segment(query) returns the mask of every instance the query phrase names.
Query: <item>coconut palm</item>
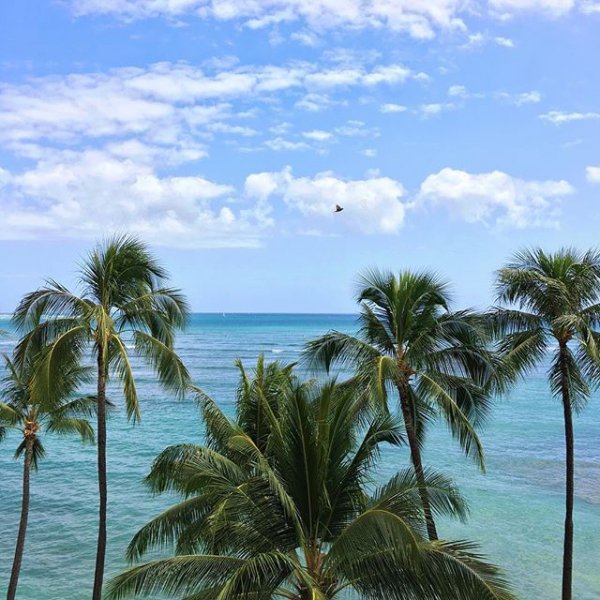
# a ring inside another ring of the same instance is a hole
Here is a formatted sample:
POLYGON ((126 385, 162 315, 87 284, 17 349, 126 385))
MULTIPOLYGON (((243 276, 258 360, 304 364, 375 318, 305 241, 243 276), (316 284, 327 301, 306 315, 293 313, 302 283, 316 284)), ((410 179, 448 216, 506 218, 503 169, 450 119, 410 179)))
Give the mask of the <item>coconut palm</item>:
POLYGON ((475 429, 485 420, 490 408, 489 396, 484 387, 492 372, 492 360, 487 350, 482 319, 470 311, 450 311, 449 286, 430 273, 401 272, 396 278, 393 273, 371 270, 360 278, 357 300, 360 305, 359 330, 357 337, 333 330, 308 344, 304 356, 311 367, 330 370, 333 364, 356 369, 359 379, 369 382, 387 408, 389 391, 397 395, 409 445, 411 461, 421 488, 421 498, 426 518, 429 538, 434 541, 438 536, 427 493, 421 454, 427 423, 439 415, 445 419, 452 433, 459 441, 465 453, 473 458, 483 471, 485 454, 475 429))
MULTIPOLYGON (((266 427, 257 434, 257 426, 241 417, 246 413, 245 398, 238 398, 236 421, 229 420, 209 397, 199 394, 207 430, 206 446, 188 444, 167 448, 157 458, 147 479, 152 492, 178 492, 184 499, 158 516, 138 532, 128 548, 129 559, 138 559, 150 550, 175 546, 175 557, 138 564, 109 583, 109 599, 162 594, 177 598, 233 600, 263 599, 320 600, 342 597, 351 589, 362 599, 422 600, 437 599, 486 600, 513 598, 498 570, 475 554, 470 543, 429 542, 413 469, 402 471, 381 487, 375 488, 372 481, 382 445, 403 443, 402 427, 391 415, 372 411, 364 395, 352 385, 301 383, 293 379, 268 401, 260 391, 256 395, 266 427)), ((459 495, 443 476, 428 471, 424 474, 433 512, 463 516, 466 508, 459 495)))
POLYGON ((14 321, 26 334, 17 351, 20 357, 32 340, 53 345, 44 360, 49 365, 73 347, 78 360, 87 352, 97 365, 97 399, 98 403, 97 432, 99 496, 99 526, 93 600, 101 600, 106 547, 107 482, 106 477, 106 387, 112 377, 123 391, 128 417, 135 422, 141 416, 129 348, 132 343, 136 354, 151 364, 163 384, 182 393, 187 383, 187 371, 173 348, 174 332, 184 324, 188 310, 185 300, 179 291, 165 286, 167 275, 142 242, 127 236, 117 236, 96 247, 85 260, 79 274, 80 294, 73 293, 59 283, 48 281, 46 286, 25 296, 15 312, 14 321))
POLYGON ((85 377, 86 371, 71 361, 53 363, 51 372, 39 371, 36 366, 39 356, 29 353, 26 359, 17 364, 6 355, 4 357, 6 374, 3 378, 0 394, 0 442, 10 428, 18 431, 21 438, 14 457, 23 459, 22 505, 16 547, 6 600, 14 600, 16 593, 23 556, 29 512, 31 470, 37 470, 40 461, 46 455, 41 436, 45 433, 66 435, 78 434, 84 442, 93 442, 94 437, 93 430, 87 419, 95 414, 96 404, 95 397, 73 399, 72 394, 85 377))
POLYGON ((500 338, 500 350, 503 366, 509 374, 522 374, 550 358, 548 377, 552 393, 561 399, 564 419, 566 456, 566 504, 565 509, 562 596, 563 600, 570 600, 572 596, 574 467, 574 445, 573 414, 584 407, 592 391, 600 382, 600 253, 593 251, 582 253, 572 249, 562 249, 555 253, 547 253, 540 249, 517 252, 510 263, 497 273, 497 299, 500 304, 492 313, 495 332, 500 338))

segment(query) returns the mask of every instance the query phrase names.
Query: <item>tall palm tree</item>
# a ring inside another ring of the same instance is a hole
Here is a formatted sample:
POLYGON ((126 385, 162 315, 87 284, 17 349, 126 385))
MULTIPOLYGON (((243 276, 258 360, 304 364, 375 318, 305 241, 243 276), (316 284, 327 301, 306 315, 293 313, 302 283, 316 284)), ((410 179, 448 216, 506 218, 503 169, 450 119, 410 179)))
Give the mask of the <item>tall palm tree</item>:
POLYGON ((106 387, 112 376, 118 384, 124 395, 128 417, 135 422, 140 416, 138 397, 127 342, 131 341, 137 353, 153 366, 163 384, 182 393, 188 381, 187 371, 173 348, 174 332, 183 326, 188 312, 186 303, 179 291, 165 286, 167 274, 141 241, 127 236, 117 236, 96 247, 85 260, 79 274, 80 294, 73 293, 58 283, 49 280, 46 286, 25 296, 15 312, 14 321, 27 334, 17 350, 21 356, 32 339, 53 344, 44 361, 49 365, 74 347, 77 359, 89 352, 97 365, 97 399, 98 403, 97 430, 99 497, 99 525, 93 600, 101 600, 106 548, 107 481, 106 476, 106 387))
POLYGON ((421 454, 427 423, 438 415, 443 416, 453 434, 459 441, 466 454, 474 458, 480 468, 484 470, 484 452, 475 428, 485 420, 490 408, 489 396, 484 388, 492 372, 492 361, 487 350, 482 319, 470 311, 451 311, 448 286, 430 273, 401 272, 397 277, 393 273, 371 270, 360 277, 357 301, 360 305, 358 336, 332 331, 307 344, 304 357, 313 368, 325 368, 328 372, 333 364, 357 369, 359 378, 374 386, 384 405, 388 405, 388 392, 393 391, 397 396, 409 444, 411 460, 419 486, 430 540, 436 540, 438 535, 427 492, 421 454))
MULTIPOLYGON (((247 414, 244 397, 238 399, 236 421, 229 420, 209 397, 200 395, 207 431, 207 446, 187 444, 166 448, 156 459, 147 480, 152 492, 178 492, 184 499, 155 518, 134 536, 127 553, 133 561, 154 548, 175 548, 176 556, 132 567, 109 583, 109 599, 158 594, 197 600, 239 600, 258 599, 319 600, 334 599, 353 589, 363 599, 424 600, 455 597, 464 600, 506 600, 514 598, 498 570, 476 555, 470 543, 428 542, 415 474, 411 469, 400 472, 384 485, 374 490, 372 483, 381 445, 403 443, 402 427, 391 415, 371 410, 362 392, 352 385, 301 383, 293 380, 268 402, 261 392, 253 397, 260 403, 262 430, 241 415, 247 414)), ((465 508, 460 497, 444 477, 427 471, 424 475, 434 512, 463 516, 465 508)))
POLYGON ((4 358, 6 374, 2 381, 0 408, 0 442, 9 428, 16 430, 22 435, 14 457, 23 459, 22 508, 13 563, 6 600, 14 600, 16 593, 24 551, 29 512, 31 470, 37 470, 39 462, 46 454, 41 437, 42 433, 78 434, 84 442, 94 442, 94 432, 87 419, 96 413, 96 397, 72 399, 72 394, 85 377, 86 371, 70 361, 53 364, 51 372, 40 372, 36 367, 39 356, 30 353, 19 366, 5 354, 4 358))
POLYGON ((562 600, 572 600, 574 469, 574 445, 573 414, 584 407, 592 390, 600 382, 600 253, 593 251, 582 253, 572 249, 562 249, 555 253, 547 253, 540 249, 517 252, 511 262, 497 273, 497 301, 502 304, 492 312, 492 320, 500 340, 501 363, 509 374, 521 374, 551 358, 548 376, 552 393, 561 399, 564 419, 566 456, 566 494, 562 588, 562 600))

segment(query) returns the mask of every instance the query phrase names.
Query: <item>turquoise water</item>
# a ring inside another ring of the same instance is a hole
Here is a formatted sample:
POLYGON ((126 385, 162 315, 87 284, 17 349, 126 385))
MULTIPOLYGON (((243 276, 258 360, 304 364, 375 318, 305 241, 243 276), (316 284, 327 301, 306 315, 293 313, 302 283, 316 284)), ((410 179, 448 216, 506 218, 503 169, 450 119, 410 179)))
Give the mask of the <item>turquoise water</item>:
MULTIPOLYGON (((504 567, 523 600, 544 600, 560 597, 560 583, 563 511, 562 480, 563 435, 560 404, 550 396, 542 371, 533 374, 507 397, 497 401, 493 419, 482 434, 487 454, 487 475, 480 474, 474 466, 463 459, 443 426, 430 431, 425 462, 454 476, 471 506, 469 523, 440 523, 440 532, 445 538, 478 540, 489 558, 504 567)), ((95 449, 68 439, 46 438, 47 458, 32 479, 31 513, 26 549, 18 596, 22 600, 78 600, 90 597, 95 553, 97 499, 96 494, 95 449)), ((109 538, 107 575, 116 574, 124 565, 123 552, 134 531, 168 504, 170 499, 150 497, 141 482, 156 454, 166 446, 177 442, 201 442, 202 426, 193 402, 170 399, 154 382, 148 369, 140 364, 137 379, 143 414, 140 426, 129 425, 121 408, 112 416, 109 425, 109 538)), ((294 361, 305 342, 331 328, 353 331, 354 317, 329 315, 194 315, 187 331, 179 337, 178 349, 197 383, 231 411, 238 374, 232 363, 239 356, 250 366, 261 351, 271 360, 294 361)), ((584 413, 576 418, 577 494, 575 509, 575 551, 574 600, 600 600, 600 398, 594 398, 584 413)), ((22 465, 11 458, 17 439, 13 434, 0 447, 0 596, 7 587, 19 515, 22 465)), ((408 460, 405 450, 385 451, 380 473, 385 479, 408 460)), ((0 351, 9 352, 16 338, 0 336, 0 351)), ((9 329, 8 321, 0 321, 0 329, 9 329)), ((112 397, 119 404, 118 394, 112 397)))

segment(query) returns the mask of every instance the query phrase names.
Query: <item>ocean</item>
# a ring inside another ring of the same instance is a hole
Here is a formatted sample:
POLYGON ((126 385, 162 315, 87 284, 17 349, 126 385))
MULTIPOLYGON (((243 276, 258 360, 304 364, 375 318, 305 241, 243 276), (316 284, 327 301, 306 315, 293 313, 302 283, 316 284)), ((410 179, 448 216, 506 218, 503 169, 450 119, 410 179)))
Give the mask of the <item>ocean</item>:
MULTIPOLYGON (((424 463, 453 476, 472 509, 467 523, 440 522, 441 538, 477 540, 488 559, 503 567, 522 600, 548 600, 560 598, 563 513, 563 433, 561 403, 550 394, 542 367, 496 403, 492 418, 481 434, 486 451, 487 473, 482 475, 462 454, 442 423, 429 431, 424 463)), ((47 456, 31 480, 31 511, 24 559, 17 597, 21 600, 79 600, 91 597, 95 555, 97 504, 95 449, 70 438, 45 437, 47 456)), ((110 394, 117 407, 108 424, 109 518, 107 564, 107 578, 125 567, 124 550, 136 530, 175 499, 149 496, 142 482, 155 456, 168 445, 185 442, 202 442, 202 425, 196 406, 191 400, 176 400, 158 386, 149 368, 137 364, 137 381, 143 420, 135 427, 128 423, 118 392, 110 394)), ((268 360, 295 361, 307 341, 331 329, 353 332, 356 318, 349 315, 194 314, 186 331, 178 336, 178 349, 196 383, 216 399, 232 415, 237 377, 234 361, 239 356, 250 368, 262 351, 268 360)), ((574 600, 600 600, 600 397, 595 396, 584 412, 575 418, 576 470, 574 600)), ((0 446, 0 595, 7 588, 20 510, 22 463, 12 460, 18 437, 12 433, 0 446)), ((385 449, 378 475, 385 480, 408 461, 407 449, 385 449)), ((10 352, 16 340, 7 320, 0 320, 0 329, 9 330, 9 336, 0 338, 0 352, 10 352)))

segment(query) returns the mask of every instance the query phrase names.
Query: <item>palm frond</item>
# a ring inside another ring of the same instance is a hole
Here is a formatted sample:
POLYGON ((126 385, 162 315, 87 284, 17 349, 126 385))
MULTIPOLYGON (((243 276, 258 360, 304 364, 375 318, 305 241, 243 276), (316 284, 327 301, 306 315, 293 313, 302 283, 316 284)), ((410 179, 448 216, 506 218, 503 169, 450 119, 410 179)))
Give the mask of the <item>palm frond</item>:
POLYGON ((191 556, 179 556, 168 559, 156 560, 130 569, 110 581, 107 587, 107 599, 116 600, 133 596, 145 596, 159 593, 174 597, 199 593, 203 587, 223 586, 234 572, 246 562, 242 559, 228 556, 193 555, 191 556))
POLYGON ((189 381, 189 374, 185 366, 175 351, 156 337, 141 331, 134 331, 134 341, 137 352, 146 359, 156 370, 158 374, 160 382, 169 389, 175 391, 178 395, 183 396, 189 381))

